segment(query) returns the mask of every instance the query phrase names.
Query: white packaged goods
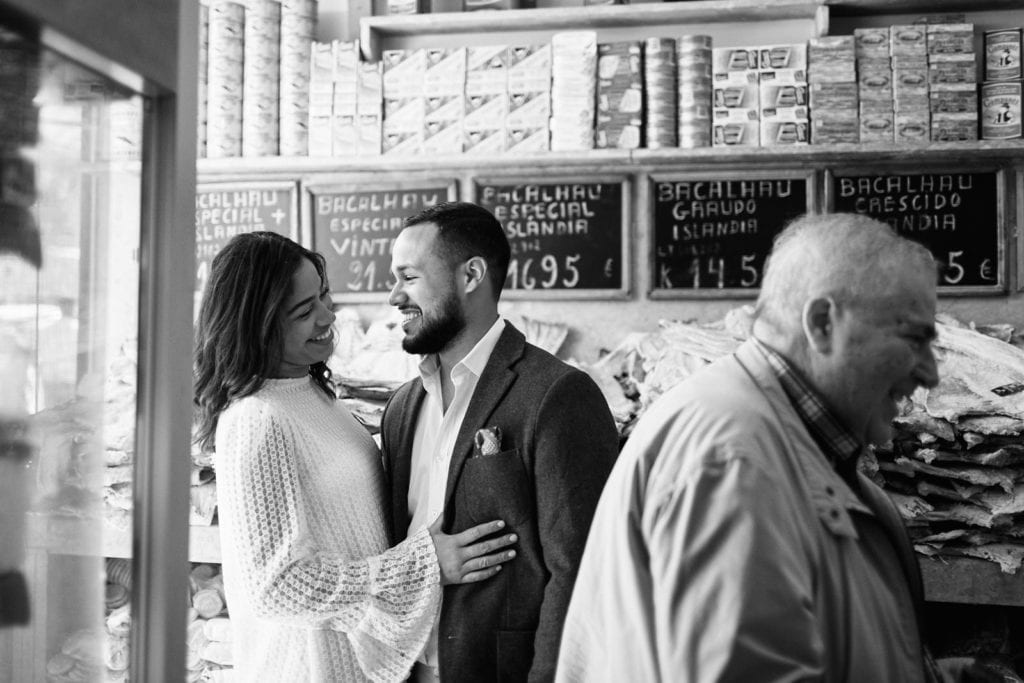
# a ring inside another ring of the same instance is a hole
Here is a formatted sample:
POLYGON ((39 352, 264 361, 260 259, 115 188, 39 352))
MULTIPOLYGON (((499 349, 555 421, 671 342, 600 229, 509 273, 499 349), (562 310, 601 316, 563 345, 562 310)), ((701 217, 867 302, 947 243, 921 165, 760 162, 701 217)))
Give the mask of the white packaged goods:
POLYGON ((466 61, 465 94, 470 95, 506 92, 508 87, 507 56, 507 47, 503 45, 490 45, 488 46, 472 46, 467 49, 466 61))
POLYGON ((506 55, 508 88, 510 92, 538 91, 549 92, 551 85, 551 47, 549 43, 540 45, 524 45, 508 46, 506 55))
POLYGON ((808 65, 807 56, 807 44, 769 45, 758 47, 758 70, 763 71, 791 70, 796 71, 806 71, 808 65))
POLYGON ((571 31, 557 33, 552 36, 551 43, 552 84, 551 95, 550 148, 554 151, 575 151, 593 148, 596 105, 597 49, 597 34, 592 31, 571 31))
POLYGON ((423 94, 427 68, 426 50, 421 49, 411 49, 407 50, 385 50, 382 55, 383 71, 383 89, 384 97, 400 97, 417 96, 423 94))
POLYGON ((810 124, 806 119, 789 121, 774 119, 763 119, 760 124, 760 146, 802 145, 810 144, 810 124))
POLYGON ((424 155, 440 155, 461 154, 463 150, 463 123, 460 117, 455 119, 439 119, 427 120, 424 125, 422 151, 424 155))
POLYGON ((475 129, 463 128, 463 150, 465 154, 474 155, 496 155, 502 153, 505 148, 505 129, 493 127, 475 129))
POLYGON ((522 153, 535 153, 547 151, 549 147, 549 131, 546 124, 535 126, 507 127, 505 138, 505 151, 513 154, 522 153))
POLYGON ((242 155, 242 145, 244 26, 245 9, 242 4, 225 0, 215 0, 210 4, 207 116, 207 156, 211 158, 236 157, 242 155))
POLYGON ((426 67, 423 81, 425 93, 432 95, 461 95, 465 92, 466 72, 466 48, 425 49, 426 67))
POLYGON ((712 124, 712 134, 713 146, 758 146, 760 142, 760 122, 756 120, 743 123, 734 123, 712 124))
POLYGON ((273 0, 246 0, 244 44, 242 138, 242 156, 276 156, 279 151, 279 111, 278 107, 280 80, 280 38, 281 4, 273 0))

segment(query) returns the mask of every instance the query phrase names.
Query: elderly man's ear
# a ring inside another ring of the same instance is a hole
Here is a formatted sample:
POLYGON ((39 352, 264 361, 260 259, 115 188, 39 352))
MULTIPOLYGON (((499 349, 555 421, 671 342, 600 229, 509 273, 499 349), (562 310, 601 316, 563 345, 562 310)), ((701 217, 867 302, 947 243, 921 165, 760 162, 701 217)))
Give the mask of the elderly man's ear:
POLYGON ((835 317, 837 310, 834 300, 830 297, 813 298, 805 304, 802 313, 802 319, 803 331, 808 343, 809 348, 820 353, 830 353, 833 346, 835 317))

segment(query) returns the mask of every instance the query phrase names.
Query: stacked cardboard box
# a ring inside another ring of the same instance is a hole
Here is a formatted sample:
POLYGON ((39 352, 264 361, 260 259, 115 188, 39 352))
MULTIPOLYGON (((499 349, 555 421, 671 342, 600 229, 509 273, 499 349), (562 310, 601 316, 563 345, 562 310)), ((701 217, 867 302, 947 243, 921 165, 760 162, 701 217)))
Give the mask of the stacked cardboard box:
POLYGON ((505 150, 512 153, 530 153, 550 150, 549 122, 551 115, 551 44, 511 45, 507 50, 508 73, 507 81, 508 101, 508 112, 506 120, 505 150))
POLYGON ((423 143, 422 152, 427 155, 461 154, 464 149, 465 88, 467 67, 467 48, 448 48, 426 49, 426 58, 423 143))
POLYGON ((926 33, 929 85, 929 107, 931 116, 930 139, 934 141, 978 140, 977 62, 973 49, 973 24, 967 23, 951 24, 928 24, 926 33))
POLYGON ((714 146, 758 146, 760 139, 760 103, 758 63, 759 51, 756 47, 713 48, 713 60, 712 73, 714 85, 713 105, 713 126, 712 137, 714 146))
POLYGON ((808 72, 811 125, 811 141, 816 144, 849 143, 859 142, 860 130, 858 108, 859 102, 855 55, 855 36, 832 36, 811 39, 808 44, 808 72))
POLYGON ((424 85, 426 74, 426 51, 422 49, 384 50, 382 55, 383 67, 382 85, 383 89, 382 154, 387 155, 410 156, 420 154, 422 150, 425 113, 424 85))
POLYGON ((593 148, 596 102, 597 36, 595 31, 571 31, 553 34, 551 42, 552 62, 552 87, 551 98, 552 116, 550 122, 552 151, 579 151, 593 148))
POLYGON ((926 28, 926 24, 905 24, 890 26, 890 50, 893 78, 894 126, 894 140, 898 143, 926 143, 929 139, 930 118, 926 28))
POLYGON ((895 139, 895 115, 892 60, 890 56, 890 37, 888 28, 866 28, 854 30, 857 71, 860 129, 860 141, 866 143, 878 142, 892 144, 895 139))
POLYGON ((761 46, 758 52, 760 140, 762 146, 805 144, 809 143, 809 119, 807 75, 807 44, 761 46))
POLYGON ((508 108, 508 87, 507 46, 502 45, 467 47, 463 136, 464 152, 468 154, 498 155, 505 149, 505 133, 508 108))

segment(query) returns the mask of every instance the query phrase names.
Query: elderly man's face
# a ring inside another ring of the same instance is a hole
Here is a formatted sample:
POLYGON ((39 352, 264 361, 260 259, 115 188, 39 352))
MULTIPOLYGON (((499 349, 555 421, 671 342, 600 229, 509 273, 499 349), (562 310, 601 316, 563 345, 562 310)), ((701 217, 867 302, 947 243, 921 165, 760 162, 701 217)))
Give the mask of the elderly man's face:
POLYGON ((841 310, 834 323, 833 338, 835 354, 832 358, 834 372, 830 400, 842 419, 866 443, 884 443, 892 437, 892 421, 898 412, 898 401, 920 386, 934 387, 938 380, 937 366, 931 347, 935 334, 936 291, 934 283, 924 274, 902 273, 897 279, 890 295, 869 301, 860 306, 841 310))

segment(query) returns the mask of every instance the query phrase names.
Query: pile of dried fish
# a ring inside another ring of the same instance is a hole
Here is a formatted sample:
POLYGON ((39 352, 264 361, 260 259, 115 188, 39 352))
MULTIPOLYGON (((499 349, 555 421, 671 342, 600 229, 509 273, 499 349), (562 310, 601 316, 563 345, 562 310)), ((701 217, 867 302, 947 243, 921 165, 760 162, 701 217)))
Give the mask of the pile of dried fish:
MULTIPOLYGON (((1006 572, 1015 572, 1024 560, 1024 344, 1009 326, 968 327, 951 318, 940 315, 937 324, 939 334, 934 347, 942 381, 932 390, 919 389, 904 405, 901 415, 895 419, 896 435, 891 444, 876 450, 863 461, 862 467, 892 495, 907 522, 918 552, 930 556, 973 556, 997 562, 1006 572)), ((627 437, 639 416, 657 397, 708 363, 733 351, 750 333, 751 309, 746 307, 730 311, 722 321, 706 324, 662 321, 657 332, 630 335, 620 346, 594 364, 580 365, 596 379, 608 401, 623 437, 627 437)))

